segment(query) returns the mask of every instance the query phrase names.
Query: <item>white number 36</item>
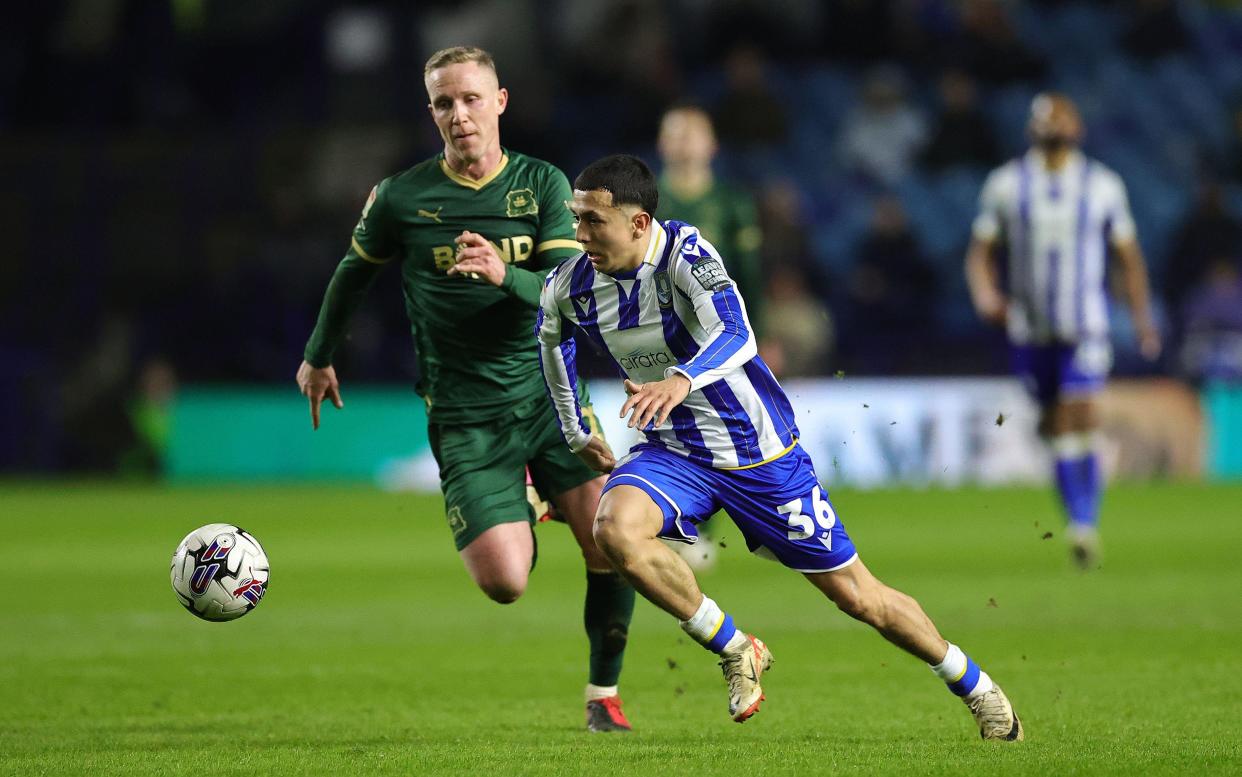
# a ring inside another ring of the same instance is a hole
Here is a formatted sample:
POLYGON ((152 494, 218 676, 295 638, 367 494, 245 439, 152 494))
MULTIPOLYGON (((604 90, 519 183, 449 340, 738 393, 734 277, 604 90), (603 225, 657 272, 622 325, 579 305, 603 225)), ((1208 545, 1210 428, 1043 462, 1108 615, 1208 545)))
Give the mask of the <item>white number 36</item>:
POLYGON ((809 500, 811 508, 809 515, 803 513, 804 499, 796 499, 777 508, 778 513, 784 515, 789 525, 788 536, 789 540, 802 540, 817 534, 817 539, 831 550, 831 530, 837 522, 837 517, 830 503, 821 497, 821 488, 817 485, 813 487, 809 500))

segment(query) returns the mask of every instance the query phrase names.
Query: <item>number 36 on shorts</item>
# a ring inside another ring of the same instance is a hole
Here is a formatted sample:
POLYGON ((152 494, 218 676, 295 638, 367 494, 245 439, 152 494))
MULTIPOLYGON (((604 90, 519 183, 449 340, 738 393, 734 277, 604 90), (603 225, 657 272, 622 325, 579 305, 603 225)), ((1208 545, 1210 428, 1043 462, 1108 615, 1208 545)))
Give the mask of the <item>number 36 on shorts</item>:
POLYGON ((819 485, 815 485, 808 496, 790 501, 778 507, 777 512, 784 517, 788 524, 788 540, 803 540, 815 536, 827 549, 832 550, 832 530, 837 522, 837 516, 830 502, 824 498, 819 485))

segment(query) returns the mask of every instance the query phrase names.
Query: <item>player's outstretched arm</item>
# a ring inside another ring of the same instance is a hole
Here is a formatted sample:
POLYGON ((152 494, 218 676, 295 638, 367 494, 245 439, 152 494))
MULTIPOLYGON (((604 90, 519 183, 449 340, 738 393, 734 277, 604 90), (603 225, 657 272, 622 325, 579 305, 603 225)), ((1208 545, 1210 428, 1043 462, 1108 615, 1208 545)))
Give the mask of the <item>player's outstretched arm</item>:
POLYGON ((1159 357, 1162 347, 1161 339, 1151 313, 1148 275, 1141 249, 1137 240, 1131 239, 1114 244, 1114 248, 1124 276, 1123 285, 1139 342, 1140 351, 1146 359, 1153 361, 1159 357))
POLYGON ((343 402, 341 398, 339 384, 334 369, 330 364, 320 369, 303 360, 296 374, 296 379, 300 392, 308 398, 313 429, 318 430, 320 423, 320 406, 326 395, 337 409, 343 409, 343 402))
POLYGON ((972 301, 976 312, 983 321, 999 326, 1005 324, 1008 302, 1001 289, 994 241, 989 241, 974 237, 970 242, 965 261, 965 273, 972 301))
POLYGON ((304 349, 303 358, 312 366, 326 367, 331 364, 336 349, 346 334, 349 320, 353 312, 361 303, 373 282, 388 261, 369 259, 360 252, 356 237, 344 259, 339 263, 327 288, 317 318, 315 326, 304 349))

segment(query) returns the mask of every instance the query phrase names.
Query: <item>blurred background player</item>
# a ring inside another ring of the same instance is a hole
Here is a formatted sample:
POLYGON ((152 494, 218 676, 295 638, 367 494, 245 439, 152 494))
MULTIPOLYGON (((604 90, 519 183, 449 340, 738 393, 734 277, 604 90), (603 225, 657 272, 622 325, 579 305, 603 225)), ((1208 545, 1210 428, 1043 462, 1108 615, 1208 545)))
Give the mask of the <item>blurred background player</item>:
POLYGON ((1094 565, 1098 551, 1098 514, 1102 486, 1097 435, 1099 424, 1096 396, 1103 387, 1112 362, 1105 283, 1107 257, 1111 247, 1122 273, 1121 286, 1132 313, 1141 353, 1152 361, 1160 355, 1161 341, 1151 314, 1147 274, 1123 182, 1111 169, 1079 152, 1084 129, 1077 107, 1064 94, 1044 93, 1032 100, 1028 130, 1033 146, 1024 156, 995 169, 985 181, 966 259, 966 275, 975 310, 984 321, 1007 328, 1014 369, 1040 405, 1039 431, 1051 444, 1055 460, 1055 482, 1068 519, 1072 557, 1084 570, 1094 565), (1008 252, 1008 264, 1003 273, 997 260, 1002 244, 1008 252))
POLYGON ((660 197, 654 175, 637 156, 615 155, 591 162, 575 180, 572 207, 584 253, 558 267, 542 293, 538 334, 543 372, 566 442, 594 470, 611 473, 595 519, 594 534, 599 545, 644 597, 677 618, 690 636, 718 655, 729 686, 729 714, 738 723, 750 718, 764 699, 760 678, 774 660, 765 643, 735 627, 732 618, 702 592, 690 568, 659 540, 695 543, 697 524, 723 508, 745 537, 748 548, 802 574, 843 611, 873 627, 890 642, 922 660, 967 704, 984 739, 1023 740, 1023 727, 1004 692, 958 647, 945 641, 916 600, 881 583, 862 562, 817 479, 810 457, 799 445, 793 407, 759 354, 743 305, 716 249, 690 224, 654 219, 660 197), (619 413, 646 437, 618 462, 606 442, 586 424, 577 400, 575 326, 612 357, 629 395, 619 413), (649 356, 643 363, 628 356, 637 352, 649 356))
POLYGON ((351 246, 331 280, 297 375, 298 386, 309 399, 313 426, 318 429, 322 398, 344 407, 331 357, 344 336, 349 317, 385 263, 400 264, 407 312, 413 327, 421 376, 417 390, 428 406, 428 436, 439 468, 447 521, 464 565, 479 588, 498 603, 513 603, 524 591, 536 557, 532 507, 527 503, 526 468, 539 491, 549 496, 575 535, 587 567, 585 625, 590 644, 590 670, 586 694, 589 731, 629 731, 616 690, 635 596, 631 587, 611 567, 592 539, 591 526, 603 481, 564 446, 541 379, 533 335, 536 308, 546 272, 578 249, 566 203, 570 195, 567 178, 551 164, 502 148, 498 121, 508 102, 489 53, 477 48, 456 47, 439 51, 427 61, 424 72, 430 112, 444 141, 443 153, 382 181, 373 189, 354 230, 351 246))
MULTIPOLYGON (((711 166, 719 148, 711 116, 702 108, 688 103, 671 107, 661 118, 657 148, 663 168, 660 178, 661 212, 664 217, 695 224, 727 260, 730 273, 735 280, 759 339, 763 337, 765 292, 759 252, 761 235, 755 202, 748 193, 718 180, 711 166)), ((709 522, 700 528, 702 541, 694 546, 675 544, 674 549, 696 570, 710 569, 715 563, 717 553, 709 522)))
POLYGON ((699 106, 684 104, 670 108, 662 117, 656 147, 663 167, 660 176, 661 213, 664 217, 695 224, 728 261, 728 268, 747 306, 748 313, 756 325, 756 337, 763 335, 764 276, 760 263, 761 232, 754 199, 748 192, 718 180, 711 165, 719 149, 712 121, 707 112, 699 106))

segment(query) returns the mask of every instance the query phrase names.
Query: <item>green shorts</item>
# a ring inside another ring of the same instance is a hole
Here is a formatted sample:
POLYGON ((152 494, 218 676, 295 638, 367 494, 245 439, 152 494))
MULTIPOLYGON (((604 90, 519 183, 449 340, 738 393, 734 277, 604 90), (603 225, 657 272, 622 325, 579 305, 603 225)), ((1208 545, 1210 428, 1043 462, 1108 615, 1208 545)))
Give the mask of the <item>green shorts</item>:
MULTIPOLYGON (((584 464, 569 448, 561 435, 559 423, 550 400, 545 395, 524 403, 498 418, 475 424, 428 424, 429 444, 438 464, 447 521, 459 551, 467 546, 485 530, 499 524, 520 521, 534 523, 535 517, 526 496, 525 469, 529 466, 534 485, 545 498, 553 497, 601 475, 584 464)), ((591 407, 585 404, 581 410, 596 434, 601 433, 591 407)))

